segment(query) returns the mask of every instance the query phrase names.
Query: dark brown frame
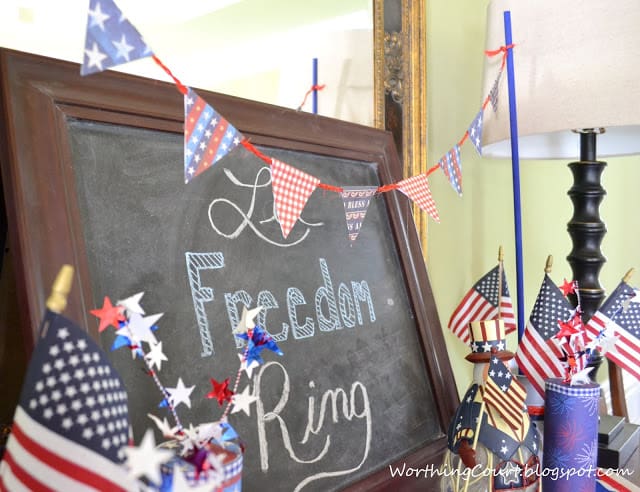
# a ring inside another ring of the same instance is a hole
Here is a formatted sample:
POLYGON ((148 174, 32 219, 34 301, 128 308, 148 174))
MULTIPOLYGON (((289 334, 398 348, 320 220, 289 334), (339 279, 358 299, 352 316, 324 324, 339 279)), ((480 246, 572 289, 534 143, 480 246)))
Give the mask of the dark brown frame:
MULTIPOLYGON (((97 337, 96 321, 87 319, 93 298, 78 206, 66 117, 181 133, 184 118, 182 97, 173 85, 113 72, 103 73, 84 78, 79 76, 79 65, 0 49, 0 160, 7 212, 10 246, 14 252, 15 272, 22 327, 30 351, 52 281, 61 265, 68 262, 76 267, 74 283, 65 314, 85 326, 97 337)), ((199 90, 200 95, 225 116, 255 144, 378 163, 382 183, 387 184, 401 179, 402 167, 390 133, 349 123, 199 90)), ((399 193, 385 193, 393 232, 414 312, 422 350, 435 398, 442 435, 423 448, 409 454, 399 461, 411 466, 422 467, 430 463, 439 466, 446 444, 446 429, 458 403, 458 396, 420 246, 407 199, 399 193)), ((388 488, 392 479, 384 467, 350 488, 355 490, 388 488)), ((412 477, 403 486, 415 486, 419 483, 412 477)), ((394 489, 403 485, 397 477, 392 483, 394 489)))

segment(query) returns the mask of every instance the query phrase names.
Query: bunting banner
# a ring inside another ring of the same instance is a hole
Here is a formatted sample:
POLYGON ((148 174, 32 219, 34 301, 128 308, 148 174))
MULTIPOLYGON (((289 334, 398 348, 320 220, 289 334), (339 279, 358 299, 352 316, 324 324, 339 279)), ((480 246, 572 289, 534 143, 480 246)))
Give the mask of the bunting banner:
POLYGON ((398 189, 404 193, 409 198, 415 202, 422 210, 427 212, 436 222, 440 222, 439 215, 434 201, 431 195, 426 172, 403 180, 397 183, 398 189))
POLYGON ((185 121, 184 126, 184 163, 185 183, 189 183, 192 179, 211 167, 231 151, 237 147, 243 137, 241 133, 190 88, 184 98, 185 121))
POLYGON ((451 149, 440 159, 439 164, 453 188, 461 197, 462 194, 462 175, 460 153, 460 149, 458 145, 456 145, 451 149))
MULTIPOLYGON (((272 170, 272 186, 287 176, 305 176, 300 183, 293 180, 286 185, 286 193, 282 190, 273 190, 276 201, 276 210, 281 218, 281 226, 285 239, 299 217, 310 194, 317 187, 342 194, 353 188, 326 184, 295 169, 261 153, 227 120, 219 114, 191 89, 187 88, 149 48, 136 28, 131 24, 112 0, 90 0, 85 45, 85 56, 81 71, 81 75, 87 75, 144 57, 149 57, 169 75, 184 98, 185 123, 184 168, 185 183, 189 183, 192 179, 214 165, 240 144, 270 165, 274 162, 278 162, 276 171, 272 170), (286 194, 293 196, 285 202, 286 194), (283 176, 283 169, 287 169, 283 176)), ((438 212, 430 191, 427 176, 441 168, 457 193, 462 196, 462 172, 460 148, 468 137, 480 154, 484 110, 489 103, 497 110, 498 87, 505 63, 508 49, 512 49, 514 44, 493 51, 485 52, 488 57, 502 54, 502 63, 490 93, 485 97, 480 111, 476 116, 460 141, 450 149, 440 161, 425 172, 398 182, 378 187, 370 195, 398 190, 416 203, 420 209, 428 213, 436 222, 440 221, 438 212)), ((347 218, 348 237, 352 242, 356 239, 366 212, 366 208, 347 218)), ((325 86, 313 86, 312 90, 319 90, 325 86)))
POLYGON ((310 196, 321 181, 317 178, 310 175, 276 159, 272 159, 271 171, 272 181, 272 188, 277 216, 279 221, 284 238, 286 239, 299 217, 310 196))
POLYGON ((354 187, 345 187, 341 193, 344 205, 348 235, 349 238, 352 242, 355 241, 359 233, 372 197, 377 191, 377 187, 356 186, 354 187))
POLYGON ((153 54, 135 27, 131 24, 112 0, 91 0, 88 14, 83 63, 81 67, 81 75, 86 75, 102 71, 108 68, 149 56, 153 54))
POLYGON ((481 109, 473 120, 468 129, 469 137, 478 154, 478 155, 482 156, 481 143, 482 139, 483 119, 483 110, 481 109))

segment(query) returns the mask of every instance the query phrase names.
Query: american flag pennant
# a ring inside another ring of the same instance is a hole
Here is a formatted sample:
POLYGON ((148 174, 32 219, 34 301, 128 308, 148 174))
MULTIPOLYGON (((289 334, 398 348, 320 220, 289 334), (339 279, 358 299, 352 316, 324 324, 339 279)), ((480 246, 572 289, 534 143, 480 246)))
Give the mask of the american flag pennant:
POLYGON ((199 175, 214 165, 221 159, 238 146, 243 137, 241 133, 190 88, 184 98, 185 121, 184 128, 184 163, 185 183, 189 183, 193 178, 199 175))
POLYGON ((429 214, 436 222, 440 222, 439 215, 434 201, 431 194, 426 173, 423 173, 418 175, 408 178, 397 183, 398 189, 417 204, 421 209, 429 214))
POLYGON ((108 68, 149 56, 153 54, 137 30, 122 13, 113 0, 90 0, 87 24, 83 62, 81 68, 81 75, 87 75, 102 71, 108 68))
POLYGON ((460 146, 457 144, 451 149, 440 159, 439 164, 453 188, 461 197, 462 194, 462 173, 460 153, 460 146))
POLYGON ((504 363, 495 355, 491 357, 488 369, 488 376, 485 382, 483 396, 485 403, 495 409, 502 417, 512 429, 519 438, 523 438, 525 423, 525 406, 526 390, 513 376, 504 363))
POLYGON ((545 394, 545 378, 564 378, 565 372, 560 358, 565 357, 559 342, 555 337, 559 330, 558 321, 563 321, 571 318, 573 314, 573 308, 556 284, 545 274, 542 284, 517 349, 515 359, 518 366, 541 397, 545 394))
POLYGON ((468 129, 468 134, 469 138, 479 155, 482 156, 481 144, 482 142, 483 118, 483 109, 480 109, 476 116, 471 123, 468 129))
POLYGON ((344 187, 341 193, 345 211, 346 221, 348 236, 351 241, 355 241, 359 233, 372 197, 377 192, 377 187, 357 186, 359 187, 344 187))
POLYGON ((612 329, 617 339, 613 349, 606 352, 605 356, 620 367, 628 371, 638 379, 640 379, 640 302, 628 302, 636 296, 636 292, 627 282, 622 281, 594 314, 585 327, 589 339, 595 339, 604 329, 612 329))
POLYGON ((271 171, 272 181, 272 188, 277 215, 284 238, 286 239, 299 217, 310 196, 321 181, 317 178, 276 159, 272 159, 271 171))
POLYGON ((124 457, 121 449, 127 446, 129 435, 127 395, 123 383, 103 351, 85 332, 65 317, 46 310, 41 329, 41 336, 30 361, 3 460, 0 464, 0 490, 14 491, 23 490, 138 490, 122 464, 124 457))
POLYGON ((502 269, 502 281, 498 283, 500 267, 498 265, 479 279, 463 298, 452 314, 448 324, 449 329, 466 344, 470 342, 469 322, 495 319, 499 316, 504 322, 506 335, 516 330, 516 325, 512 302, 509 292, 505 273, 502 269))
POLYGON ((490 103, 495 114, 498 108, 498 103, 499 85, 502 73, 502 70, 500 70, 493 84, 489 94, 490 103))

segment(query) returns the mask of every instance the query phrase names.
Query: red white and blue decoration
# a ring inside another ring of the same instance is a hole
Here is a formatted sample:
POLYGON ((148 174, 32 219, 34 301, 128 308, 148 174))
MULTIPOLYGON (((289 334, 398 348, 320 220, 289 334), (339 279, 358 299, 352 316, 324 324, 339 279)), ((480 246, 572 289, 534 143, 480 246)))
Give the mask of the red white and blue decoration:
POLYGON ((184 98, 185 117, 184 134, 184 169, 185 183, 189 183, 192 179, 207 170, 238 146, 243 137, 240 132, 190 88, 184 98))
POLYGON ((81 75, 88 75, 138 59, 154 55, 137 30, 122 13, 113 0, 90 0, 83 61, 81 68, 81 75))
POLYGON ((377 193, 377 187, 357 187, 344 187, 341 193, 344 206, 348 236, 351 241, 355 241, 359 233, 366 215, 371 199, 377 193))
POLYGON ((439 165, 455 191, 460 195, 462 195, 462 171, 459 146, 457 144, 439 160, 439 165))
POLYGON ((129 424, 127 394, 123 383, 103 351, 83 330, 63 316, 47 310, 41 326, 40 337, 30 361, 6 450, 0 466, 0 491, 35 490, 104 490, 122 491, 135 489, 135 483, 124 466, 125 456, 124 451, 129 441, 129 424))
POLYGON ((461 340, 467 345, 470 340, 469 323, 474 321, 495 319, 499 317, 504 320, 506 332, 508 334, 515 331, 516 327, 512 301, 510 296, 504 271, 501 265, 499 264, 478 280, 463 298, 452 314, 448 324, 449 329, 461 340))
POLYGON ((419 175, 413 176, 403 180, 397 183, 398 189, 417 204, 421 209, 429 214, 436 222, 440 221, 438 212, 434 201, 431 194, 428 182, 427 174, 424 173, 419 175))

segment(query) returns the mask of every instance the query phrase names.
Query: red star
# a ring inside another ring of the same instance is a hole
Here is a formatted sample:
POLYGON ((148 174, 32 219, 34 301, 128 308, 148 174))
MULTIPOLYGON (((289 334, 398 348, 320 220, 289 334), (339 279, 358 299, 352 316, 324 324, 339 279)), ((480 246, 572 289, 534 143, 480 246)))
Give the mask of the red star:
POLYGON ((574 326, 574 319, 567 321, 569 322, 558 321, 559 327, 560 325, 560 330, 556 333, 555 337, 558 338, 564 337, 568 337, 579 332, 574 326))
POLYGON ((110 325, 115 328, 119 328, 118 322, 126 320, 123 313, 125 307, 119 306, 113 306, 109 298, 105 295, 102 308, 92 310, 89 312, 99 318, 100 317, 99 332, 103 331, 110 325))
POLYGON ((575 282, 569 282, 565 279, 564 278, 564 283, 559 287, 562 291, 564 296, 566 296, 575 292, 575 282))
POLYGON ((225 401, 230 401, 234 393, 228 388, 229 382, 229 378, 225 379, 223 382, 219 382, 212 378, 210 380, 213 387, 213 390, 206 395, 207 398, 216 398, 220 406, 225 401))

